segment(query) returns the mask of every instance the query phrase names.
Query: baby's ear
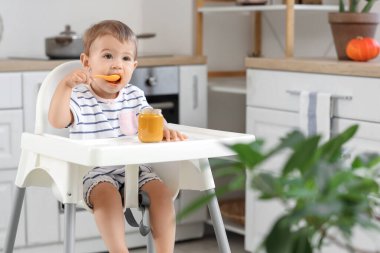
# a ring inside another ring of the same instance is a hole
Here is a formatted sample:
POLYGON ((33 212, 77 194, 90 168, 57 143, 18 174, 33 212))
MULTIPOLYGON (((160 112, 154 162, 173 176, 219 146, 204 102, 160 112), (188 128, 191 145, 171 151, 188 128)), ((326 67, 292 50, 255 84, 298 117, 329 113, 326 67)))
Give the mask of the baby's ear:
POLYGON ((81 53, 80 58, 82 64, 84 68, 85 68, 89 67, 89 62, 88 57, 85 53, 81 53))

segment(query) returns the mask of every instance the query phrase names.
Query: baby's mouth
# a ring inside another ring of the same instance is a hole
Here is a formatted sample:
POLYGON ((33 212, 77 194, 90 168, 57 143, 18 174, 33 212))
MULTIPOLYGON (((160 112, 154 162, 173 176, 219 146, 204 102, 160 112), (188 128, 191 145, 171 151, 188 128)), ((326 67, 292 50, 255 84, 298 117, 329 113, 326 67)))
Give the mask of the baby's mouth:
POLYGON ((116 74, 111 74, 113 75, 95 75, 95 77, 103 79, 108 82, 112 83, 116 83, 115 84, 120 82, 122 78, 120 75, 116 74))

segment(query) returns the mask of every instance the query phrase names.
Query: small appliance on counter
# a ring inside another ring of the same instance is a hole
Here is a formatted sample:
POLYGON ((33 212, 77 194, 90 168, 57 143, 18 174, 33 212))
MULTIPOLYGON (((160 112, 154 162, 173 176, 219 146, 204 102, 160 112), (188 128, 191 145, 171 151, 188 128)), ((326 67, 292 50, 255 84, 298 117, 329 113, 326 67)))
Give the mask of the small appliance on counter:
POLYGON ((80 55, 83 51, 83 42, 82 37, 78 35, 73 31, 71 29, 70 25, 66 25, 65 30, 58 35, 53 37, 47 38, 45 40, 45 52, 47 56, 51 59, 79 59, 80 55))

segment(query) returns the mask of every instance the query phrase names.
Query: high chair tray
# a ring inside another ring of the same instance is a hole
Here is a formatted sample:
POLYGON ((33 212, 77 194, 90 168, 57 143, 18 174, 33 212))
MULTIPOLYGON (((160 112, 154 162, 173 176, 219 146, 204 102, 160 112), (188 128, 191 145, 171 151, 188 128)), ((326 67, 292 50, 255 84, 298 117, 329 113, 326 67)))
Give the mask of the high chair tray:
POLYGON ((23 133, 22 136, 21 148, 50 157, 86 166, 104 166, 134 164, 187 160, 206 158, 232 156, 236 154, 224 144, 245 143, 255 140, 253 135, 222 131, 199 128, 173 124, 169 124, 170 128, 181 132, 188 136, 188 140, 184 141, 149 143, 140 143, 136 136, 123 137, 118 138, 87 140, 73 140, 68 138, 52 135, 39 135, 28 133, 23 133))

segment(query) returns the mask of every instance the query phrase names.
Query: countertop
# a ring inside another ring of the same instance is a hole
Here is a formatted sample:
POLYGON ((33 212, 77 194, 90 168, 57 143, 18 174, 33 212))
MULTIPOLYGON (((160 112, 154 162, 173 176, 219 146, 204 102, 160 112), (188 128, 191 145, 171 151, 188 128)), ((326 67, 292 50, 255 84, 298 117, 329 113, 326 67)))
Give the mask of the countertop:
MULTIPOLYGON (((23 59, 0 59, 0 72, 11 72, 34 71, 48 71, 61 64, 71 60, 45 60, 23 59)), ((206 57, 202 56, 191 56, 175 55, 171 56, 162 56, 144 57, 138 58, 138 67, 159 66, 187 65, 206 64, 206 57)))
POLYGON ((313 73, 330 74, 351 76, 372 77, 380 78, 380 61, 377 59, 367 62, 339 61, 335 59, 299 58, 254 58, 250 57, 245 59, 246 68, 277 70, 299 72, 313 73))

